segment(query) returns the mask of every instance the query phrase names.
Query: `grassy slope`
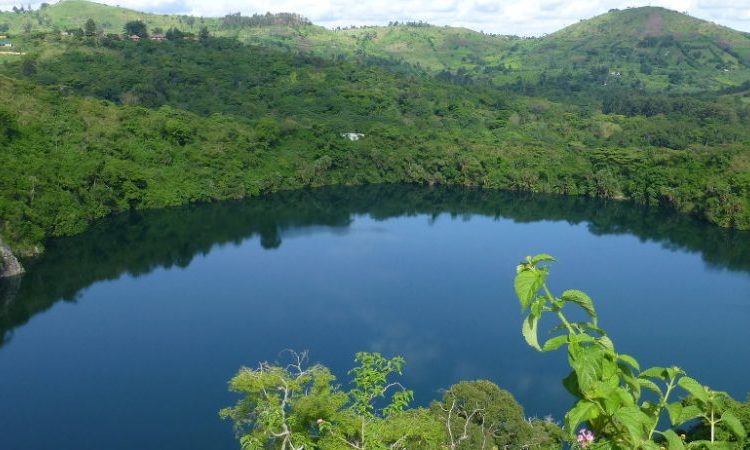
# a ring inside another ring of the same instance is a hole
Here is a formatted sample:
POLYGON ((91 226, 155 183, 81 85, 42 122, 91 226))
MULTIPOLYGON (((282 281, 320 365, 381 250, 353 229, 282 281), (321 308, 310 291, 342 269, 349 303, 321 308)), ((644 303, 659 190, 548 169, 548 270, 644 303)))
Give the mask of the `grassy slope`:
POLYGON ((649 87, 666 87, 668 83, 667 76, 678 71, 682 78, 681 84, 697 89, 708 89, 736 85, 750 79, 750 35, 666 9, 654 7, 644 7, 611 12, 563 29, 534 43, 526 59, 528 66, 537 67, 547 64, 553 67, 570 68, 576 65, 589 66, 606 66, 611 71, 620 72, 623 77, 640 80, 649 87), (642 73, 644 64, 654 69, 651 74, 642 73))
POLYGON ((433 71, 464 71, 478 78, 489 78, 501 84, 512 83, 519 78, 535 83, 541 74, 554 76, 563 72, 584 75, 601 68, 619 74, 608 81, 628 84, 639 83, 642 87, 655 90, 693 91, 735 86, 750 80, 750 35, 663 8, 647 7, 613 11, 571 26, 543 38, 527 39, 489 35, 461 28, 404 26, 330 30, 314 25, 294 27, 276 26, 229 28, 218 18, 200 18, 191 22, 184 16, 150 14, 78 0, 64 0, 43 10, 23 15, 0 13, 0 23, 10 23, 12 33, 20 33, 24 23, 32 23, 35 30, 78 28, 90 17, 106 32, 120 33, 127 20, 143 20, 151 29, 176 27, 189 32, 196 32, 204 25, 215 35, 237 38, 243 42, 283 46, 325 56, 366 56, 395 59, 433 71), (670 75, 679 81, 670 84, 670 75))

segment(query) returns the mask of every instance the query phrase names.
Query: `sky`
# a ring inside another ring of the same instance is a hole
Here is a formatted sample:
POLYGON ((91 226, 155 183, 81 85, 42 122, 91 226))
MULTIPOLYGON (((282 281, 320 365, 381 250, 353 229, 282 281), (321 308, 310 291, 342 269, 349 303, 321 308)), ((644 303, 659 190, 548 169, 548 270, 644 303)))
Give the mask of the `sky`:
MULTIPOLYGON (((272 12, 295 12, 308 17, 313 23, 331 28, 338 26, 361 25, 382 25, 392 21, 424 21, 438 25, 462 26, 478 31, 526 36, 537 36, 553 32, 582 19, 589 18, 615 8, 622 9, 629 6, 662 6, 740 30, 750 32, 750 0, 631 0, 627 2, 615 0, 209 0, 98 0, 98 2, 150 12, 188 14, 200 16, 222 16, 228 13, 239 12, 246 14, 272 12)), ((6 10, 21 3, 17 0, 0 0, 0 9, 6 10)))

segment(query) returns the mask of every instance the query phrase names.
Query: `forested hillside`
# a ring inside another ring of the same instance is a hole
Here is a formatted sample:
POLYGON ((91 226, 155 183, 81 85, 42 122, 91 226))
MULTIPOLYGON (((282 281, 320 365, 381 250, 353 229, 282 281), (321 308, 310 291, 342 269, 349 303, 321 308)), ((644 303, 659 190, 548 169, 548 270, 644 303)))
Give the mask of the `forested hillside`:
POLYGON ((750 107, 747 102, 747 35, 708 24, 688 36, 680 30, 697 21, 673 12, 651 8, 617 11, 542 39, 522 39, 419 24, 350 30, 325 30, 296 15, 234 16, 216 19, 150 15, 73 0, 31 12, 3 13, 0 17, 21 55, 0 56, 0 219, 0 234, 18 251, 27 255, 41 250, 44 238, 80 232, 93 220, 115 212, 241 197, 306 186, 400 182, 460 185, 629 200, 679 209, 725 227, 750 228, 750 107), (659 54, 664 45, 693 46, 692 59, 654 61, 650 74, 639 67, 659 54), (126 22, 141 18, 149 31, 137 42, 123 36, 126 22), (166 33, 165 41, 150 41, 147 33, 166 33), (654 13, 664 18, 660 28, 651 27, 654 13), (684 77, 666 74, 685 64, 684 77), (622 34, 643 22, 645 32, 622 34), (362 139, 351 141, 343 133, 363 133, 362 139), (572 62, 566 69, 552 54, 572 62), (626 71, 638 66, 638 73, 630 80, 626 71), (296 30, 296 38, 279 30, 296 30))

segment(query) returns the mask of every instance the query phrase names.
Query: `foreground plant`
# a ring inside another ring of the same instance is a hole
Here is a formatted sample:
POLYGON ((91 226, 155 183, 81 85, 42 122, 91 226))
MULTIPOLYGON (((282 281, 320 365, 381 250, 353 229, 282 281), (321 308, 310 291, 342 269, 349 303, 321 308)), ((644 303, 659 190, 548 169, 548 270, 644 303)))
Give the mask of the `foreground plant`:
POLYGON ((307 354, 290 352, 293 362, 285 367, 262 362, 257 369, 243 368, 230 382, 230 389, 245 395, 236 405, 221 411, 220 416, 234 420, 243 450, 272 449, 292 450, 323 449, 329 450, 344 449, 402 449, 413 448, 438 449, 442 438, 440 422, 427 415, 425 410, 405 410, 412 398, 412 393, 389 379, 401 373, 404 363, 402 357, 386 358, 378 353, 358 353, 354 360, 360 364, 350 372, 353 376, 353 388, 348 393, 339 389, 330 370, 320 365, 307 366, 307 354))
POLYGON ((515 290, 524 312, 529 311, 522 324, 522 334, 529 345, 541 352, 549 352, 567 346, 568 360, 573 371, 563 380, 564 387, 578 400, 565 416, 565 429, 571 439, 579 448, 600 449, 633 449, 736 448, 747 436, 740 421, 727 407, 728 394, 714 391, 688 376, 678 367, 654 367, 641 371, 639 363, 630 355, 618 353, 612 341, 598 324, 598 318, 592 299, 586 294, 577 290, 566 290, 558 298, 552 294, 546 283, 549 273, 549 263, 556 261, 551 255, 542 254, 528 258, 516 268, 515 290), (701 420, 710 430, 710 438, 706 440, 687 442, 675 431, 681 426, 687 426, 701 420), (538 335, 540 319, 546 315, 554 315, 561 324, 552 330, 556 335, 540 344, 538 335), (571 321, 564 312, 569 307, 580 308, 589 319, 582 322, 571 321), (717 441, 715 431, 721 425, 733 435, 734 441, 717 441), (675 399, 676 389, 683 391, 683 398, 675 399), (576 436, 576 432, 583 423, 587 427, 576 436))
POLYGON ((461 382, 448 389, 441 400, 433 402, 429 408, 407 408, 413 394, 391 379, 402 372, 404 361, 401 357, 387 358, 377 353, 358 353, 354 359, 359 365, 351 371, 353 388, 347 392, 341 390, 330 371, 321 365, 307 365, 307 355, 290 352, 292 363, 284 367, 277 364, 262 363, 256 369, 242 368, 230 382, 230 389, 243 395, 236 405, 221 411, 221 416, 233 420, 243 450, 275 449, 284 450, 462 450, 523 449, 546 450, 560 449, 562 430, 552 421, 526 420, 523 410, 510 393, 485 380, 461 382))

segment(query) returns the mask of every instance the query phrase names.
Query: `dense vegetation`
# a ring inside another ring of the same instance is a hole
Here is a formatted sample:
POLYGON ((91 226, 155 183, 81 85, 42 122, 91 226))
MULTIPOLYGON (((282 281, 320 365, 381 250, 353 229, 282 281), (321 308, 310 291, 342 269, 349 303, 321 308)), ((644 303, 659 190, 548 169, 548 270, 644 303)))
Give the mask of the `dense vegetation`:
POLYGON ((38 253, 45 238, 80 232, 93 220, 115 212, 248 196, 306 186, 400 182, 456 185, 633 200, 688 212, 725 227, 750 228, 750 108, 745 100, 748 56, 742 50, 746 35, 665 10, 650 8, 613 12, 542 39, 518 39, 419 24, 395 24, 379 29, 324 30, 293 14, 190 20, 182 16, 157 16, 73 0, 31 11, 4 12, 0 17, 23 55, 4 56, 0 68, 0 162, 5 169, 0 175, 0 234, 21 254, 38 253), (667 45, 679 46, 690 57, 651 62, 667 45), (648 61, 656 68, 629 78, 627 65, 648 61), (305 43, 278 37, 280 28, 295 30, 305 43), (409 50, 398 56, 388 50, 393 42, 404 42, 409 50), (322 51, 332 39, 341 41, 338 55, 322 51), (507 61, 498 65, 484 57, 492 50, 507 61), (166 32, 167 42, 145 40, 146 35, 166 32), (139 43, 122 38, 135 30, 145 37, 139 43), (571 64, 561 64, 559 55, 582 55, 571 64), (350 141, 341 135, 350 132, 364 133, 362 140, 350 141), (426 52, 416 43, 426 39, 433 50, 426 52), (604 51, 606 43, 617 42, 619 51, 604 51), (626 31, 642 26, 648 31, 640 34, 626 31), (693 24, 689 39, 682 33, 693 24))
POLYGON ((486 381, 463 382, 453 386, 427 408, 407 408, 413 394, 392 378, 400 373, 405 362, 399 357, 388 359, 377 353, 359 353, 354 360, 360 364, 350 372, 352 389, 347 391, 341 389, 328 369, 320 365, 306 366, 306 355, 292 354, 292 363, 285 365, 263 363, 256 369, 242 368, 230 382, 230 389, 243 395, 236 405, 221 411, 221 416, 233 420, 243 449, 276 449, 291 450, 314 449, 532 449, 561 448, 564 441, 576 449, 624 450, 739 449, 747 448, 750 402, 743 404, 732 399, 725 393, 704 386, 677 367, 654 367, 642 370, 634 356, 618 353, 613 342, 599 325, 595 305, 589 296, 579 290, 567 290, 556 298, 546 284, 552 256, 539 255, 528 258, 517 267, 515 288, 523 310, 529 314, 523 321, 522 333, 528 344, 542 353, 565 348, 572 371, 562 382, 575 400, 561 429, 551 421, 525 420, 522 409, 509 393, 486 381), (548 315, 557 317, 561 324, 549 332, 554 335, 543 343, 539 341, 541 318, 548 315), (585 321, 573 321, 579 311, 585 314, 585 321))
POLYGON ((306 354, 292 354, 292 362, 286 367, 263 362, 257 369, 242 368, 230 383, 230 388, 244 396, 235 406, 221 411, 222 416, 234 421, 243 449, 258 450, 273 448, 289 450, 316 449, 457 449, 524 448, 547 449, 560 448, 563 436, 559 426, 549 420, 526 420, 523 410, 510 393, 487 381, 462 382, 453 386, 427 408, 408 409, 413 394, 392 378, 400 374, 405 361, 399 357, 388 359, 377 353, 359 353, 354 360, 360 364, 351 371, 353 388, 348 391, 342 390, 329 370, 321 365, 307 366, 306 354))

